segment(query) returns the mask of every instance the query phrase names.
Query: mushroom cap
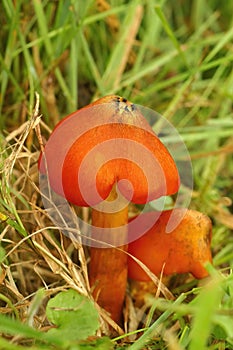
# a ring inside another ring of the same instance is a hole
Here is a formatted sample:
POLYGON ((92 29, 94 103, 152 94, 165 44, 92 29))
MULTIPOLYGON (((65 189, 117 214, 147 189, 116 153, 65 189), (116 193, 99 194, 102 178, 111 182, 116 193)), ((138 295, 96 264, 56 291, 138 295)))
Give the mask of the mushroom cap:
MULTIPOLYGON (((128 252, 142 262, 149 268, 151 272, 158 276, 162 273, 165 275, 169 275, 177 273, 190 273, 197 278, 203 278, 209 275, 204 267, 205 263, 212 261, 210 246, 211 241, 212 229, 211 221, 206 215, 194 210, 187 210, 181 221, 178 218, 183 215, 183 209, 178 208, 162 212, 159 218, 152 228, 147 231, 144 235, 135 241, 129 244, 128 248, 128 252), (178 220, 180 224, 171 232, 166 234, 166 226, 173 212, 173 220, 178 220)), ((139 281, 150 281, 149 277, 136 261, 129 257, 128 262, 128 274, 129 278, 139 281)), ((153 213, 144 213, 144 221, 153 213)))
POLYGON ((50 185, 55 192, 66 198, 69 202, 81 206, 93 206, 107 198, 114 184, 117 183, 118 189, 128 201, 143 204, 161 196, 175 194, 178 190, 180 181, 175 162, 166 148, 155 134, 137 107, 133 104, 118 96, 107 96, 73 113, 62 120, 55 128, 47 142, 39 163, 39 169, 42 174, 48 174, 50 185))

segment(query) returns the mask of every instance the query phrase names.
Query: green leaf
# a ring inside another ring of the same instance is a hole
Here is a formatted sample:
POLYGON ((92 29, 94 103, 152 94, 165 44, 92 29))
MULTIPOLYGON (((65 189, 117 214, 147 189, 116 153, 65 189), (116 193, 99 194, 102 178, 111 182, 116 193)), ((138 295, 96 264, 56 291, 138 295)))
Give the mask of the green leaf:
POLYGON ((217 325, 215 325, 212 331, 212 335, 214 339, 222 340, 226 340, 227 338, 226 332, 225 331, 221 326, 217 325))
POLYGON ((217 337, 217 333, 216 333, 218 330, 218 339, 219 339, 223 338, 223 334, 225 337, 224 339, 228 337, 233 339, 233 320, 231 316, 219 315, 215 315, 214 320, 215 325, 214 332, 216 337, 217 337), (221 336, 220 338, 220 334, 221 332, 221 336))
POLYGON ((48 331, 49 334, 57 337, 58 338, 73 340, 83 340, 90 336, 94 335, 99 326, 98 315, 97 311, 94 306, 92 302, 74 290, 70 289, 70 290, 60 293, 48 302, 46 310, 46 315, 50 322, 57 326, 57 328, 53 328, 48 331))
POLYGON ((93 341, 90 342, 89 339, 87 342, 79 344, 78 350, 94 350, 92 349, 99 350, 113 350, 114 348, 113 342, 107 337, 100 337, 102 338, 98 338, 93 341))

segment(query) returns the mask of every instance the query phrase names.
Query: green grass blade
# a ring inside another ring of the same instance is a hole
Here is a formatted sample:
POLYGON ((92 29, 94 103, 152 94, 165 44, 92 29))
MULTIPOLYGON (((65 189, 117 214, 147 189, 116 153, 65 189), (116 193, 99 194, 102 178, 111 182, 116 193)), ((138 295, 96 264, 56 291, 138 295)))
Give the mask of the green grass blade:
MULTIPOLYGON (((9 72, 11 68, 13 57, 12 53, 14 52, 14 48, 16 44, 16 33, 17 33, 16 29, 18 26, 19 19, 20 17, 20 13, 21 1, 18 1, 15 8, 11 2, 4 1, 3 4, 8 17, 8 22, 9 28, 7 40, 4 57, 3 57, 1 53, 2 68, 1 66, 0 79, 1 84, 0 95, 0 116, 2 111, 4 100, 9 79, 13 74, 10 75, 6 73, 9 72)), ((3 126, 3 121, 0 117, 0 130, 3 126)))
POLYGON ((184 63, 187 68, 188 70, 189 68, 189 67, 185 54, 180 45, 174 34, 174 32, 171 28, 160 6, 155 6, 155 11, 162 23, 165 30, 174 46, 177 50, 184 63))
POLYGON ((85 56, 86 59, 93 78, 97 87, 102 95, 105 95, 106 93, 105 87, 103 85, 100 73, 93 57, 91 53, 90 48, 86 39, 82 31, 80 34, 81 44, 82 42, 82 48, 84 52, 85 56))
MULTIPOLYGON (((156 329, 164 322, 168 319, 168 317, 174 312, 168 309, 150 326, 138 340, 134 342, 134 344, 129 347, 129 350, 141 350, 151 338, 151 337, 155 332, 156 334, 156 329)), ((185 300, 186 296, 183 294, 182 294, 174 301, 173 305, 176 306, 180 304, 185 300)))
POLYGON ((9 335, 18 336, 24 337, 28 339, 33 339, 39 341, 43 343, 47 343, 56 345, 61 346, 65 344, 66 340, 62 341, 61 340, 51 336, 45 333, 38 331, 37 330, 26 325, 18 321, 4 315, 0 314, 0 332, 2 332, 9 335))
POLYGON ((222 294, 221 287, 220 289, 221 280, 215 279, 205 287, 197 297, 194 304, 198 305, 194 314, 194 318, 192 324, 192 329, 190 335, 191 340, 189 346, 189 350, 205 350, 209 347, 207 347, 208 338, 209 338, 215 313, 218 309, 222 294))
MULTIPOLYGON (((41 1, 37 0, 33 0, 33 3, 35 10, 38 22, 40 32, 44 42, 46 51, 48 57, 52 63, 55 58, 55 49, 54 49, 49 37, 49 32, 47 24, 46 16, 44 12, 43 6, 41 1)), ((62 90, 64 95, 65 95, 68 100, 70 104, 68 111, 69 112, 73 111, 76 108, 75 101, 74 102, 70 93, 70 90, 66 83, 64 78, 59 68, 57 66, 54 71, 57 79, 62 90)))
POLYGON ((219 40, 215 47, 213 49, 207 56, 204 61, 205 63, 211 61, 214 56, 227 44, 232 40, 233 36, 233 28, 231 28, 228 32, 223 34, 221 40, 219 40))
POLYGON ((133 1, 128 10, 121 29, 121 34, 113 50, 107 66, 101 80, 101 85, 103 85, 108 93, 112 93, 115 89, 119 89, 119 84, 120 80, 125 68, 126 60, 128 56, 131 45, 130 39, 133 31, 135 36, 141 20, 142 12, 142 7, 138 1, 133 1))

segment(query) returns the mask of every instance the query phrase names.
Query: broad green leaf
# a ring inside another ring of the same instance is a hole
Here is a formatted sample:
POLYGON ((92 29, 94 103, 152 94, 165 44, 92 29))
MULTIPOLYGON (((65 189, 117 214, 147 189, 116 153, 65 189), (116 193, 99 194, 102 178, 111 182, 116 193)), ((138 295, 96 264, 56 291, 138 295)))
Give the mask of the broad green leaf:
POLYGON ((99 326, 98 318, 98 314, 92 302, 74 290, 70 289, 71 290, 61 292, 56 296, 49 301, 47 305, 46 312, 47 317, 51 323, 53 323, 56 327, 49 330, 48 333, 55 336, 59 338, 73 340, 83 340, 90 336, 94 335, 99 326))
POLYGON ((112 350, 114 349, 114 345, 112 341, 107 337, 100 337, 102 338, 98 338, 93 341, 91 341, 89 340, 84 343, 78 344, 78 345, 77 349, 73 349, 73 348, 70 350, 94 350, 92 349, 99 350, 112 350))

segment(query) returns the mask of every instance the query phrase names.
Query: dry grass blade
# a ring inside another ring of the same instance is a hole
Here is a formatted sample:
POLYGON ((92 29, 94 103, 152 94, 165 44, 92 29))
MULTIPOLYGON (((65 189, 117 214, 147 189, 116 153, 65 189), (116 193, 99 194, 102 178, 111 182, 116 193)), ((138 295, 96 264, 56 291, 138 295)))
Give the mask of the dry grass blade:
POLYGON ((140 5, 138 5, 135 10, 135 17, 133 21, 128 29, 128 35, 126 36, 125 43, 125 49, 123 50, 123 54, 118 66, 118 72, 117 72, 113 88, 115 89, 116 91, 120 83, 127 64, 129 62, 129 58, 132 53, 132 48, 134 44, 136 36, 138 32, 143 15, 143 7, 140 5))
MULTIPOLYGON (((38 152, 31 152, 26 146, 26 142, 32 130, 38 127, 40 121, 39 108, 39 96, 37 96, 34 112, 30 120, 7 136, 5 149, 3 154, 2 191, 2 204, 5 208, 4 218, 6 218, 5 227, 1 235, 1 239, 6 251, 4 259, 8 259, 8 265, 3 264, 2 284, 0 290, 7 290, 12 296, 12 300, 21 305, 19 310, 23 310, 27 313, 28 298, 40 288, 46 287, 47 291, 46 295, 52 295, 54 291, 54 283, 60 288, 72 288, 91 298, 87 272, 87 263, 82 245, 73 242, 69 238, 64 236, 58 228, 51 225, 47 212, 41 209, 41 202, 40 189, 38 185, 38 172, 36 164, 38 157, 38 152), (24 230, 25 237, 20 237, 20 229, 24 230), (11 208, 15 208, 13 213, 8 212, 9 204, 11 208), (5 154, 10 149, 10 154, 5 154)), ((39 139, 40 147, 42 144, 41 139, 39 139)), ((10 312, 9 308, 4 312, 10 312)), ((37 129, 37 136, 40 134, 37 129)))
POLYGON ((36 94, 36 102, 34 112, 32 116, 29 120, 29 121, 23 124, 19 129, 14 131, 10 136, 9 134, 7 138, 6 139, 7 143, 13 139, 16 139, 16 135, 20 135, 16 142, 16 143, 13 148, 11 153, 5 163, 4 171, 6 180, 8 182, 11 175, 16 161, 19 157, 22 150, 25 142, 29 136, 30 132, 38 125, 40 121, 41 115, 39 115, 39 96, 40 95, 36 94))
POLYGON ((174 300, 174 297, 170 290, 162 283, 161 278, 160 279, 150 271, 150 269, 138 259, 134 256, 128 253, 127 254, 146 272, 146 273, 157 288, 156 297, 159 297, 160 293, 167 299, 172 300, 174 300))

